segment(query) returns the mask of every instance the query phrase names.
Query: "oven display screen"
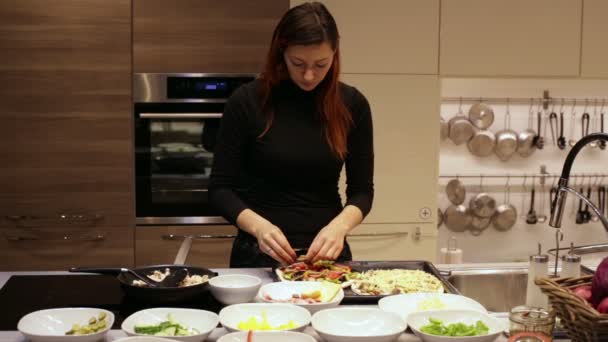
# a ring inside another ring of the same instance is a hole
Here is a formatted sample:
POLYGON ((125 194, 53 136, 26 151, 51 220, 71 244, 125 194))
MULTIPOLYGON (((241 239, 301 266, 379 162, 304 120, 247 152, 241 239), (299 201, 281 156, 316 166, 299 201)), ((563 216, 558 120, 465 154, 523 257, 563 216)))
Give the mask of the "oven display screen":
POLYGON ((232 92, 242 84, 251 81, 253 77, 234 77, 230 78, 224 77, 184 77, 167 77, 167 98, 172 99, 227 99, 232 92))
POLYGON ((227 85, 226 82, 197 82, 195 88, 199 91, 210 91, 217 90, 222 91, 227 89, 227 85))

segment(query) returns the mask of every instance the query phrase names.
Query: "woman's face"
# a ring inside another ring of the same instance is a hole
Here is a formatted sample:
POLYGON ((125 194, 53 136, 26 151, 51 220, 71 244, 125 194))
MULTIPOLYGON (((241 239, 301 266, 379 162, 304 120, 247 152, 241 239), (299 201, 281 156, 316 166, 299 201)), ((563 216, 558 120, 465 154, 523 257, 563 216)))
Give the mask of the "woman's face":
POLYGON ((285 61, 291 79, 295 83, 302 89, 306 91, 311 91, 323 80, 331 67, 333 62, 334 52, 331 46, 327 41, 320 44, 310 45, 292 45, 287 48, 284 54, 285 61))

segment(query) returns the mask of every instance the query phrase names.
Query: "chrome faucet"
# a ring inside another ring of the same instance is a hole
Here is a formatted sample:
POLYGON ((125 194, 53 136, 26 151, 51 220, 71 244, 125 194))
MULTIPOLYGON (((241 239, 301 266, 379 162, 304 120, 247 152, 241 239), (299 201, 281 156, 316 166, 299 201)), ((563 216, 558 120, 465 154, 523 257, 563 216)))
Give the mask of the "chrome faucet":
POLYGON ((565 205, 568 192, 573 194, 588 204, 598 217, 607 232, 608 232, 608 220, 592 202, 582 194, 576 191, 575 189, 568 187, 568 183, 573 162, 575 158, 582 148, 586 145, 597 140, 604 141, 608 141, 608 134, 604 133, 592 133, 579 140, 572 148, 566 158, 558 184, 558 189, 557 194, 552 204, 551 215, 549 223, 550 226, 556 228, 560 228, 565 205))

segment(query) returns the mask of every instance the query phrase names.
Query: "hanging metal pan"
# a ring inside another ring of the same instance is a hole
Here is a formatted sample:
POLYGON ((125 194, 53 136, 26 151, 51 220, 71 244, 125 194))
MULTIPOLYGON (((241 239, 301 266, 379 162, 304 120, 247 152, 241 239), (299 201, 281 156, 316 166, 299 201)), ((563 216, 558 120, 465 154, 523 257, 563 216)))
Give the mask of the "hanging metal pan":
POLYGON ((472 217, 466 206, 462 205, 452 205, 446 209, 445 214, 444 223, 448 229, 454 232, 462 232, 466 231, 469 227, 472 221, 472 217))
POLYGON ((493 132, 486 130, 478 130, 467 144, 469 151, 474 155, 480 157, 486 157, 491 155, 494 151, 496 140, 496 138, 493 132))
POLYGON ((446 186, 446 193, 448 198, 452 204, 457 205, 463 204, 466 196, 466 190, 463 184, 457 179, 450 180, 446 186))
POLYGON ((480 129, 484 130, 491 126, 494 121, 494 113, 491 107, 481 102, 472 105, 468 112, 468 116, 471 123, 476 127, 480 129))

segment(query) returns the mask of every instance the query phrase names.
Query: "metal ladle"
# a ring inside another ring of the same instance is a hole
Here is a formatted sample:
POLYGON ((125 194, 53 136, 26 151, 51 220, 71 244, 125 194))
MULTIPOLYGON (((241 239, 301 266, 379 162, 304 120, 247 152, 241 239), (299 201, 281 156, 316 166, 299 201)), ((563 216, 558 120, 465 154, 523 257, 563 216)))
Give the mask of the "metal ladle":
POLYGON ((575 135, 576 115, 576 99, 574 99, 573 104, 571 115, 570 126, 570 139, 568 140, 568 144, 571 148, 572 147, 576 144, 577 140, 574 139, 575 135))

